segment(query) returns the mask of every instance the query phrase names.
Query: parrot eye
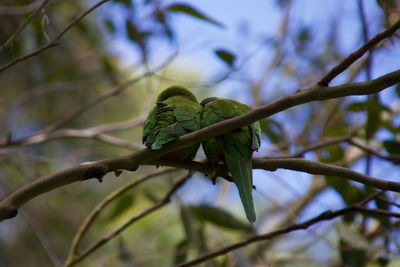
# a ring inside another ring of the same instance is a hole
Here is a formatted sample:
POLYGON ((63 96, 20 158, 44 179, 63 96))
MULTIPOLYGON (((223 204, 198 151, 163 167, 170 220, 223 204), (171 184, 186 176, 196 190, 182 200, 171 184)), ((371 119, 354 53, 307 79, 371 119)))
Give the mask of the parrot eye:
POLYGON ((210 98, 206 98, 202 100, 200 104, 203 106, 210 102, 211 102, 216 99, 218 98, 216 97, 208 97, 210 98))

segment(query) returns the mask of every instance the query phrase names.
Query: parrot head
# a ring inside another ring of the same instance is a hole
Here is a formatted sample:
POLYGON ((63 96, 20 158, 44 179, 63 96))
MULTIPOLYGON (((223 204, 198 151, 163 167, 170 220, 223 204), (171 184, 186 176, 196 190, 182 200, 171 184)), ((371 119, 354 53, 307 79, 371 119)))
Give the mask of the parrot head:
POLYGON ((187 89, 183 87, 174 85, 176 86, 172 86, 166 89, 160 93, 157 99, 157 102, 161 102, 171 97, 176 96, 183 96, 195 102, 197 102, 197 100, 195 96, 187 89))

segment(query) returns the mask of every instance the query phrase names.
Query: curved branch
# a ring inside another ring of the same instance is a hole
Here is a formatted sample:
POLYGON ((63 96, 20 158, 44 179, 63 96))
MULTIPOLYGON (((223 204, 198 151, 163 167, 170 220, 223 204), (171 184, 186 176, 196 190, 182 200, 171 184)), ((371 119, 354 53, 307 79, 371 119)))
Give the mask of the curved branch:
POLYGON ((118 235, 128 227, 137 221, 159 209, 169 203, 172 195, 191 177, 192 173, 188 171, 188 173, 182 175, 173 185, 170 189, 166 194, 163 199, 162 199, 149 208, 143 211, 139 214, 134 216, 126 222, 121 226, 105 235, 97 241, 88 246, 80 255, 76 255, 73 257, 68 259, 64 266, 71 266, 81 261, 94 251, 118 235))
MULTIPOLYGON (((322 91, 320 86, 315 86, 310 89, 299 92, 283 97, 240 116, 229 119, 180 137, 176 140, 167 144, 160 150, 154 150, 144 149, 129 155, 93 162, 83 163, 77 166, 40 179, 17 190, 4 199, 0 203, 0 220, 11 218, 17 215, 17 209, 28 201, 39 195, 65 185, 76 182, 92 178, 96 178, 100 180, 106 173, 122 169, 134 171, 142 164, 150 162, 159 157, 170 152, 178 150, 190 145, 201 142, 212 137, 226 133, 282 111, 295 106, 314 101, 320 101, 352 95, 365 95, 379 92, 384 89, 400 82, 400 70, 398 70, 371 81, 349 84, 326 88, 322 91)), ((400 188, 397 183, 390 182, 378 183, 379 179, 373 178, 376 180, 368 180, 368 184, 373 185, 380 185, 377 187, 395 191, 400 188)), ((352 177, 352 174, 345 173, 345 168, 338 167, 342 173, 352 177)), ((310 168, 313 166, 308 166, 310 171, 315 171, 320 169, 310 168)), ((363 181, 355 177, 356 181, 362 182, 363 181)))
POLYGON ((75 236, 74 236, 67 261, 68 262, 73 260, 73 258, 77 257, 77 249, 80 242, 87 231, 97 216, 99 215, 100 211, 104 209, 107 205, 127 191, 140 184, 150 179, 176 170, 177 169, 162 169, 164 170, 159 170, 146 174, 145 174, 138 178, 115 190, 104 198, 89 214, 79 228, 79 229, 75 236))
POLYGON ((322 86, 326 86, 337 76, 348 68, 352 64, 361 57, 368 51, 384 39, 388 38, 394 34, 400 27, 400 19, 388 29, 378 34, 367 42, 359 49, 348 56, 335 67, 317 83, 322 86))

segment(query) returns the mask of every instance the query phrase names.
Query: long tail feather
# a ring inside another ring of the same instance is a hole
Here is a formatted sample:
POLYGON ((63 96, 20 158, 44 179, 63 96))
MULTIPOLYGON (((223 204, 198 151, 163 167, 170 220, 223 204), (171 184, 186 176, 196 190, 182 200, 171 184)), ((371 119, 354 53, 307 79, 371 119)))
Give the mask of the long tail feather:
POLYGON ((230 153, 224 153, 226 161, 228 168, 231 173, 233 180, 238 189, 239 193, 247 218, 251 223, 255 222, 256 218, 252 194, 252 187, 253 189, 252 180, 252 166, 251 155, 249 158, 239 157, 230 153))

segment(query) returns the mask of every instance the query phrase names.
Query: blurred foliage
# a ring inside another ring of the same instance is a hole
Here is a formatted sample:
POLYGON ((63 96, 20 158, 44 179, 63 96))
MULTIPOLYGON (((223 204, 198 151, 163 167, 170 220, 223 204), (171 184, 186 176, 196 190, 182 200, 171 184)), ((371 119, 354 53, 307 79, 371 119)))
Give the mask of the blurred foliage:
MULTIPOLYGON (((191 40, 182 38, 178 22, 195 21, 207 31, 220 33, 230 30, 226 17, 214 16, 212 5, 203 7, 200 3, 148 0, 113 0, 103 5, 73 26, 57 45, 0 73, 0 144, 28 136, 69 115, 107 91, 129 80, 164 64, 157 49, 165 46, 169 54, 193 53, 182 48, 191 40), (126 65, 127 55, 114 50, 117 42, 133 50, 133 64, 126 65)), ((193 49, 201 58, 205 53, 225 66, 218 70, 211 61, 203 69, 215 71, 211 82, 202 76, 202 66, 190 69, 184 64, 166 68, 146 77, 88 110, 65 125, 60 129, 84 129, 128 120, 146 114, 158 91, 177 81, 191 87, 199 99, 212 95, 222 95, 260 105, 279 97, 313 85, 334 66, 362 44, 362 31, 343 32, 344 19, 337 8, 324 23, 326 31, 321 33, 319 22, 304 23, 301 0, 275 0, 273 10, 265 10, 267 16, 280 15, 276 25, 260 25, 266 28, 276 27, 275 35, 246 28, 246 23, 226 41, 218 41, 193 49), (350 49, 346 45, 350 37, 356 40, 350 49)), ((233 197, 227 182, 215 187, 206 178, 193 178, 179 192, 170 205, 141 220, 84 260, 79 266, 172 266, 242 239, 250 234, 266 232, 280 227, 286 216, 301 221, 328 209, 335 209, 356 203, 377 191, 336 177, 323 177, 328 188, 306 196, 308 183, 302 184, 289 171, 268 176, 257 173, 255 196, 258 220, 255 225, 247 225, 237 198, 233 197), (290 207, 302 207, 293 212, 290 207)), ((388 217, 352 213, 335 222, 321 223, 319 228, 253 245, 207 262, 207 266, 397 266, 399 253, 398 221, 388 217)), ((400 156, 399 107, 400 85, 393 90, 370 97, 352 97, 303 105, 262 120, 263 146, 258 155, 265 156, 286 155, 320 141, 357 134, 357 140, 384 155, 400 156)), ((17 218, 0 223, 0 266, 44 266, 61 265, 66 259, 71 242, 79 226, 94 206, 110 192, 142 174, 152 172, 155 167, 141 167, 137 172, 124 172, 117 179, 113 173, 106 176, 102 184, 92 181, 74 184, 39 197, 22 208, 17 218)), ((97 139, 64 137, 33 145, 0 147, 0 187, 1 197, 38 178, 84 162, 130 153, 128 146, 97 139)), ((0 55, 0 66, 25 55, 49 42, 69 23, 96 2, 75 0, 71 1, 52 1, 0 55)), ((120 197, 101 213, 83 240, 79 251, 161 199, 176 177, 175 172, 145 183, 120 197)), ((306 153, 305 157, 359 171, 367 169, 380 179, 392 178, 396 167, 343 142, 306 153)), ((41 1, 5 0, 0 3, 0 46, 10 37, 36 9, 41 1)), ((393 24, 400 15, 400 1, 377 0, 370 12, 370 35, 393 24)), ((381 60, 394 55, 399 43, 399 33, 374 48, 372 64, 376 73, 388 72, 381 60)), ((366 61, 361 59, 334 81, 338 84, 365 80, 366 61)), ((113 137, 140 146, 141 124, 108 134, 113 137)), ((386 193, 368 206, 397 212, 399 208, 386 200, 397 201, 398 194, 386 193)), ((240 20, 238 13, 227 4, 225 12, 240 20)), ((191 29, 196 38, 206 35, 191 29)), ((196 66, 202 63, 190 61, 190 65, 196 66)))

